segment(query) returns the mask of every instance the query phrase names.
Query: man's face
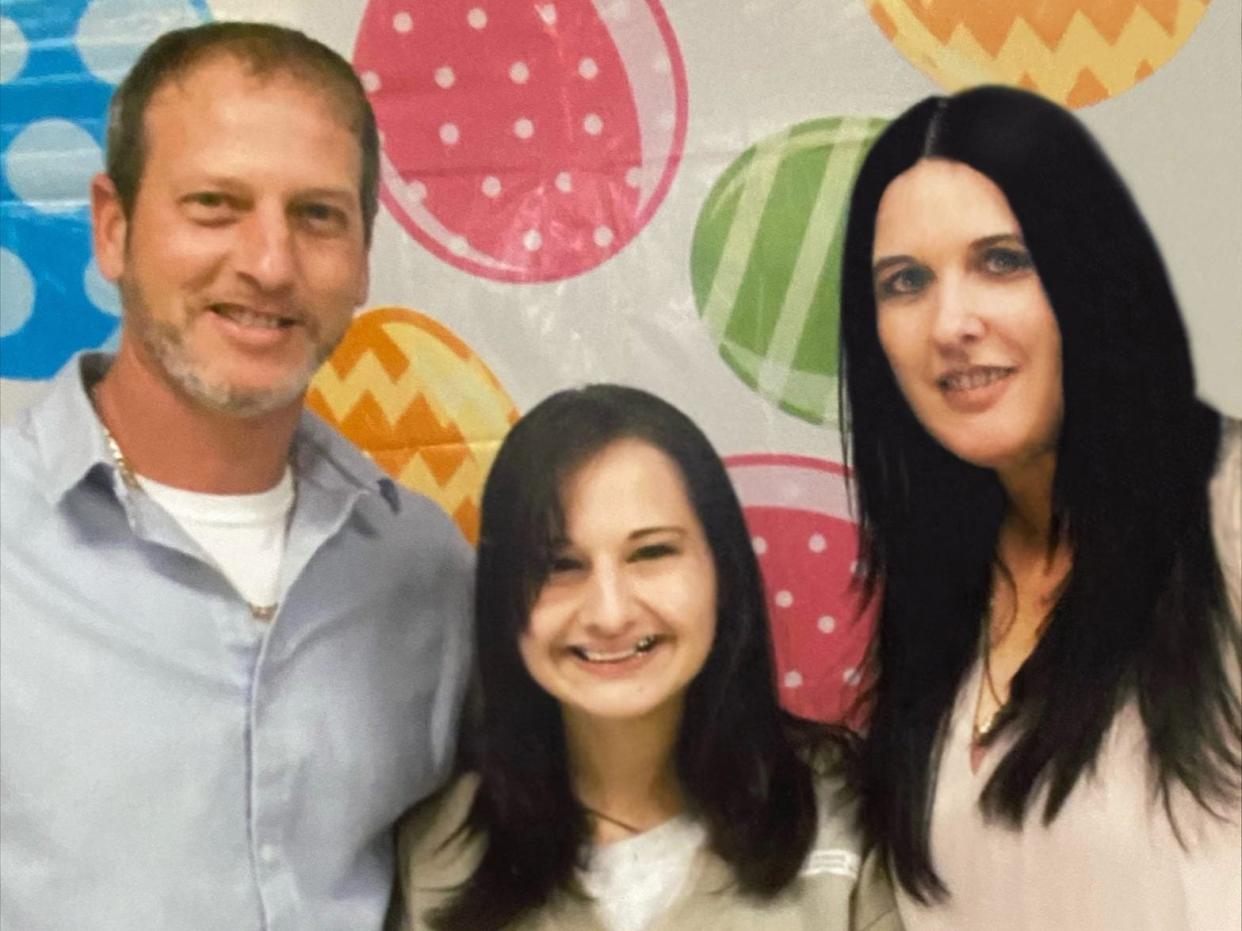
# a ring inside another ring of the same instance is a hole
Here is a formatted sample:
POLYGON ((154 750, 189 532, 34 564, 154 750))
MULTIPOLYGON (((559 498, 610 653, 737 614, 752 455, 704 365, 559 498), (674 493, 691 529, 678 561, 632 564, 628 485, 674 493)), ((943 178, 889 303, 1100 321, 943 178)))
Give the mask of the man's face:
POLYGON ((99 266, 120 288, 125 315, 121 352, 131 351, 172 387, 211 409, 245 416, 268 412, 299 401, 314 371, 338 343, 368 288, 367 253, 359 195, 361 155, 357 139, 327 96, 286 74, 252 77, 242 63, 224 53, 169 81, 152 96, 145 117, 146 160, 130 217, 125 217, 108 178, 99 176, 92 192, 99 266))

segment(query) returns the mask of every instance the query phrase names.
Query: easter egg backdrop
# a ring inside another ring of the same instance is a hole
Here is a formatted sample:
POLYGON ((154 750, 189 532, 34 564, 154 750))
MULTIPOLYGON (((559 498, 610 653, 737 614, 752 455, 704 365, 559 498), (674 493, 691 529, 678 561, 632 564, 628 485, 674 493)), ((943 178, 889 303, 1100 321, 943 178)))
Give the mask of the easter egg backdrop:
POLYGON ((517 418, 516 408, 486 364, 447 328, 424 314, 404 308, 378 308, 356 318, 344 340, 314 378, 307 398, 308 405, 369 455, 397 481, 434 499, 452 516, 470 543, 477 541, 479 509, 483 481, 506 431, 517 418))
POLYGON ((910 61, 951 91, 981 83, 1008 83, 1034 90, 1070 107, 1083 107, 1124 92, 1171 59, 1199 24, 1209 0, 937 0, 929 4, 914 0, 867 0, 868 9, 881 30, 910 61))
POLYGON ((85 204, 89 177, 103 165, 103 118, 108 96, 141 47, 162 29, 206 19, 270 19, 305 30, 352 60, 376 109, 382 134, 382 206, 370 248, 371 290, 355 329, 315 379, 309 402, 400 480, 433 496, 473 535, 479 489, 495 447, 516 415, 558 388, 597 380, 634 384, 670 399, 699 423, 723 455, 730 458, 770 587, 782 696, 796 711, 840 717, 852 697, 867 619, 849 623, 849 510, 840 507, 841 440, 836 427, 835 263, 846 193, 862 151, 885 122, 918 99, 970 79, 1021 83, 1076 106, 1130 185, 1164 252, 1187 318, 1202 396, 1242 416, 1242 314, 1242 190, 1237 171, 1242 146, 1242 3, 1192 0, 933 0, 741 0, 712 4, 671 0, 6 0, 0 8, 0 417, 12 420, 77 349, 110 346, 121 318, 120 300, 91 262, 85 204), (763 487, 795 489, 775 504, 763 487))

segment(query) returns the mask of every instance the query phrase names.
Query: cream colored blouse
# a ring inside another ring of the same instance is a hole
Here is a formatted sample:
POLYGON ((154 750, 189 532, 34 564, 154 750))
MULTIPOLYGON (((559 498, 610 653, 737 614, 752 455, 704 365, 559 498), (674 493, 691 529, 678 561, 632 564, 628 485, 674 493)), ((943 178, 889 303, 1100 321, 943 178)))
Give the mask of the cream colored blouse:
MULTIPOLYGON (((1010 743, 1001 739, 988 750, 975 773, 970 766, 971 721, 981 679, 978 663, 959 693, 941 754, 931 828, 932 861, 951 892, 947 902, 924 908, 898 888, 898 907, 907 931, 1237 931, 1242 928, 1242 797, 1234 798, 1222 821, 1212 818, 1179 785, 1172 804, 1186 845, 1180 845, 1151 780, 1144 729, 1134 702, 1123 708, 1105 740, 1093 774, 1080 780, 1056 819, 1046 827, 1041 820, 1042 800, 1033 806, 1022 831, 985 821, 976 800, 1010 743)), ((1216 541, 1236 617, 1242 614, 1242 422, 1229 421, 1212 492, 1216 541)))

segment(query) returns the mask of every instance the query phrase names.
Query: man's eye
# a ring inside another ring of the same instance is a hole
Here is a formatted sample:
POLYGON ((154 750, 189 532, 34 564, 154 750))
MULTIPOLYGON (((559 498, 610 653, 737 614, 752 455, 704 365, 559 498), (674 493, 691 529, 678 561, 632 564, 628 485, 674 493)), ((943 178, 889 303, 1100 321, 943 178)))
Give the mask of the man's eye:
POLYGON ((232 206, 230 199, 223 193, 215 191, 202 191, 190 194, 186 199, 186 203, 195 214, 202 216, 215 216, 223 213, 232 206))
POLYGON ((903 267, 888 275, 881 278, 877 287, 877 297, 881 298, 902 296, 916 294, 925 288, 931 280, 931 273, 926 268, 911 265, 903 267))
POLYGON ((306 222, 318 230, 334 230, 343 228, 348 223, 345 213, 337 207, 324 203, 312 202, 300 205, 297 209, 297 214, 306 222))
POLYGON ((996 275, 1008 275, 1031 268, 1033 264, 1029 253, 1024 250, 1010 247, 994 247, 987 250, 982 257, 982 265, 987 272, 996 275))

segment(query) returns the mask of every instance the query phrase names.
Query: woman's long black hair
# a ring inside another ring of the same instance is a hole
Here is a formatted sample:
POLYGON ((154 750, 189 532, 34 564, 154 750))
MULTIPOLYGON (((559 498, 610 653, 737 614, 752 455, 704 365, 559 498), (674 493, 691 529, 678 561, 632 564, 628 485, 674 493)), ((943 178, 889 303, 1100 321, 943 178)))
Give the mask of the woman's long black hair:
POLYGON ((869 594, 881 600, 873 664, 872 718, 863 749, 864 823, 870 837, 887 851, 901 885, 923 902, 947 893, 931 861, 929 834, 938 751, 957 692, 979 651, 1006 497, 994 472, 964 463, 941 447, 918 422, 899 389, 878 340, 871 267, 877 207, 889 183, 924 157, 958 160, 991 179, 1007 197, 1055 314, 1061 335, 1064 409, 1053 489, 1053 525, 1072 553, 1072 568, 1034 651, 1014 679, 1001 729, 1018 734, 982 793, 983 811, 1017 827, 1040 791, 1047 791, 1041 817, 1050 822, 1098 755, 1103 737, 1123 702, 1136 700, 1146 731, 1151 760, 1170 819, 1170 792, 1178 782, 1209 812, 1236 795, 1239 779, 1239 698, 1226 670, 1242 656, 1211 535, 1208 490, 1220 434, 1220 417, 1196 399, 1187 336, 1159 251, 1126 187, 1084 127, 1069 112, 1033 94, 1007 88, 985 87, 919 103, 886 128, 865 159, 851 199, 843 261, 842 324, 844 386, 869 594))
POLYGON ((476 593, 476 638, 481 704, 467 756, 482 781, 464 830, 481 834, 487 847, 475 872, 431 921, 442 931, 490 931, 508 926, 559 893, 576 893, 575 873, 589 847, 589 820, 573 789, 559 704, 529 676, 517 646, 534 600, 547 577, 555 543, 563 537, 562 487, 569 476, 614 441, 637 438, 661 450, 676 464, 712 552, 717 581, 717 627, 705 666, 689 686, 675 756, 677 774, 691 812, 703 821, 711 848, 731 866, 741 891, 760 896, 774 896, 796 876, 815 835, 817 811, 808 750, 839 758, 849 750, 845 736, 794 719, 779 708, 762 582, 740 505, 721 461, 702 432, 679 410, 645 391, 613 385, 596 385, 552 394, 522 418, 506 438, 491 469, 483 495, 476 593))

